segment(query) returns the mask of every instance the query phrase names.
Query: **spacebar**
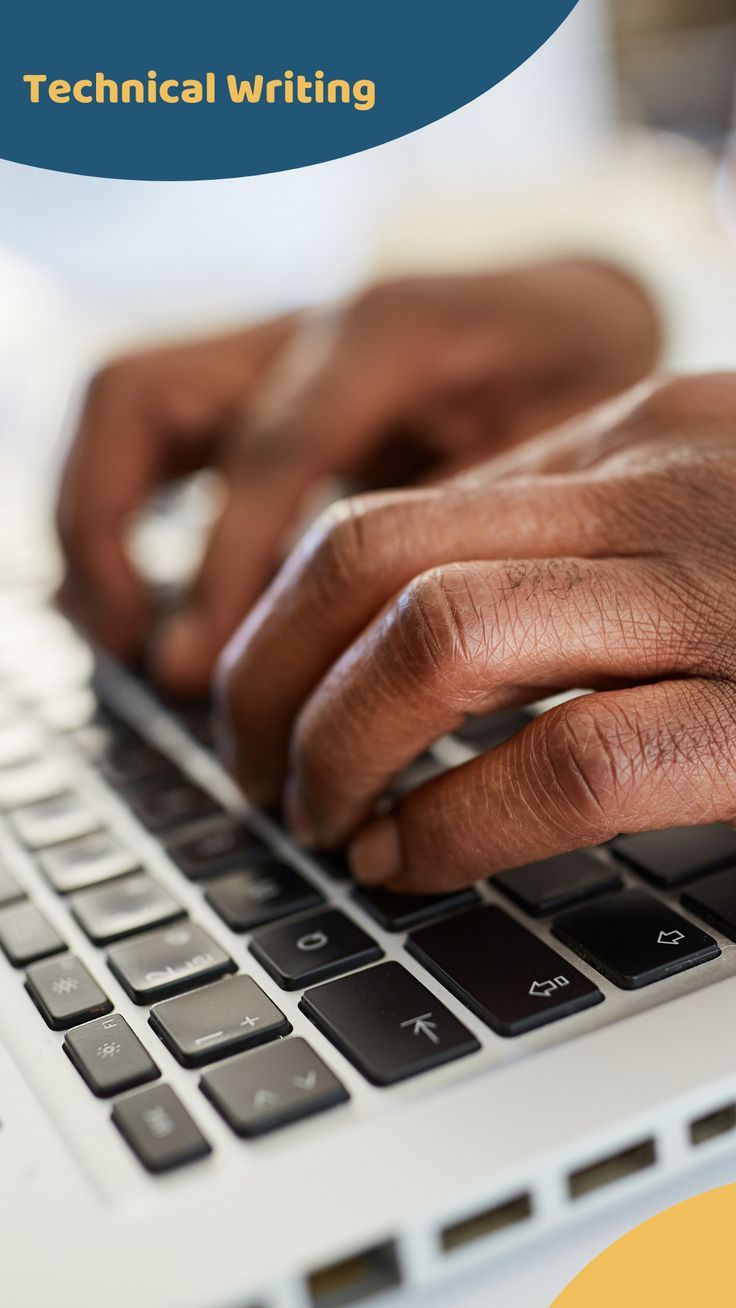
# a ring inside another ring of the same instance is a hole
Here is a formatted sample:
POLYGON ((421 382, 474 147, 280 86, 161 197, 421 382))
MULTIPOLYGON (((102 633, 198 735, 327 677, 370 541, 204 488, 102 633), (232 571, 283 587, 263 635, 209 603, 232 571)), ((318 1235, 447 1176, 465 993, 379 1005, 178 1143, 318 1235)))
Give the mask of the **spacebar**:
POLYGON ((409 937, 408 948, 414 957, 436 976, 498 1034, 509 1037, 518 1035, 570 1015, 602 1001, 603 996, 594 983, 499 907, 487 905, 414 932, 409 937))

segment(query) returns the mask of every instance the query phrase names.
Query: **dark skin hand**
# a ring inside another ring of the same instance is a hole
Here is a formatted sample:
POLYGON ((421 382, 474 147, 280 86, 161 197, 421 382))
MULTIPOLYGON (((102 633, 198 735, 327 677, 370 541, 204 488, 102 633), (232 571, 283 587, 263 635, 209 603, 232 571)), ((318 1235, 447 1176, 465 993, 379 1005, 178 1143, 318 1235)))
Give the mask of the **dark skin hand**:
POLYGON ((375 287, 329 315, 298 314, 217 338, 144 353, 109 365, 90 388, 62 481, 57 522, 67 564, 60 603, 91 635, 126 659, 150 653, 154 675, 171 690, 197 692, 206 688, 218 654, 281 561, 306 495, 327 475, 340 474, 362 488, 416 482, 471 464, 632 385, 653 368, 659 346, 657 321, 645 294, 624 274, 601 263, 568 260, 487 275, 407 279, 375 287), (151 596, 127 549, 131 521, 160 487, 205 466, 221 473, 225 502, 182 610, 158 626, 151 596))
POLYGON ((654 383, 644 398, 627 397, 434 487, 361 496, 339 503, 318 520, 222 656, 219 680, 237 778, 258 803, 284 796, 291 823, 303 840, 321 847, 348 843, 357 880, 409 892, 439 891, 468 884, 495 871, 604 841, 620 832, 736 819, 736 374, 654 383), (599 691, 552 708, 503 745, 412 792, 388 815, 375 818, 375 804, 392 777, 440 735, 476 715, 576 686, 599 691))

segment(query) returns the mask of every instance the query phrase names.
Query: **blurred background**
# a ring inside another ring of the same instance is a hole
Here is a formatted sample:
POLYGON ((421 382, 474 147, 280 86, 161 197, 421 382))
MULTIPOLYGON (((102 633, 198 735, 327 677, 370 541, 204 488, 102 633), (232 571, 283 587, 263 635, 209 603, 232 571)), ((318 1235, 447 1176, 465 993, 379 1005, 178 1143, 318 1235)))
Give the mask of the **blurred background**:
POLYGON ((605 254, 632 265, 654 288, 668 326, 668 362, 681 367, 736 367, 736 171, 729 162, 736 62, 735 0, 580 0, 574 12, 543 48, 503 83, 460 111, 404 139, 350 158, 290 173, 232 181, 193 183, 134 183, 70 176, 0 162, 0 442, 15 467, 54 463, 89 370, 112 351, 173 333, 193 333, 345 294, 374 276, 412 269, 486 266, 568 250, 605 254))

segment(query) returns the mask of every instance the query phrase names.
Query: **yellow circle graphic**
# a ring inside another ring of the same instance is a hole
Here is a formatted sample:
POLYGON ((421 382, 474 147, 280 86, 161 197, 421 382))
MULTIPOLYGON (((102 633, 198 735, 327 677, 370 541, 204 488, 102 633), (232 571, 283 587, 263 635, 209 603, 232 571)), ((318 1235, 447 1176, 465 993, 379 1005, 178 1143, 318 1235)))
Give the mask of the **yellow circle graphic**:
POLYGON ((583 1270, 554 1301, 552 1308, 661 1308, 696 1308, 707 1303, 719 1308, 736 1304, 736 1274, 734 1270, 734 1249, 736 1245, 736 1185, 728 1185, 683 1202, 649 1220, 614 1243, 583 1270))

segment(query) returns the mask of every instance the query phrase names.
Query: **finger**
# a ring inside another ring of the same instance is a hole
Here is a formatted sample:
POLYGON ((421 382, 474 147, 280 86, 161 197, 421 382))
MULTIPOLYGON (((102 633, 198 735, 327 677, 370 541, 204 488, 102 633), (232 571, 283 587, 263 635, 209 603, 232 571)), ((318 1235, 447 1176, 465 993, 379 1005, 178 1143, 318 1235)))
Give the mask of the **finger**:
POLYGON ((631 527, 611 490, 559 479, 543 483, 505 484, 490 491, 477 480, 472 488, 437 488, 372 495, 341 502, 325 513, 295 551, 272 586, 241 627, 225 651, 217 680, 236 753, 231 761, 245 790, 258 802, 272 802, 281 791, 292 721, 302 704, 333 663, 401 588, 425 570, 446 563, 480 558, 580 556, 627 552, 637 544, 631 527))
POLYGON ((182 605, 157 632, 151 655, 153 674, 171 690, 182 694, 204 691, 209 683, 215 661, 245 613, 249 610, 269 579, 311 479, 311 469, 297 465, 292 467, 264 466, 251 474, 244 468, 226 486, 226 502, 214 527, 199 571, 182 605))
POLYGON ((465 885, 501 870, 600 843, 619 833, 732 820, 736 812, 734 785, 736 778, 732 744, 736 713, 733 689, 719 682, 696 679, 661 683, 578 698, 544 714, 503 745, 410 794, 392 814, 366 827, 351 845, 352 868, 358 880, 409 893, 435 892, 465 885))
POLYGON ((549 691, 656 677, 680 671, 689 656, 683 632, 682 606, 673 603, 672 587, 663 566, 639 560, 557 560, 456 564, 427 572, 412 582, 330 670, 299 715, 292 740, 287 813, 300 838, 321 846, 341 843, 370 812, 392 778, 441 735, 455 728, 468 713, 485 713, 536 694, 541 685, 549 691))
POLYGON ((148 593, 125 548, 125 531, 131 512, 143 503, 156 480, 159 457, 146 416, 143 399, 133 377, 122 367, 102 373, 92 384, 81 424, 62 478, 57 513, 59 535, 66 562, 66 575, 60 590, 60 601, 94 636, 120 655, 134 654, 138 649, 147 623, 148 593))

